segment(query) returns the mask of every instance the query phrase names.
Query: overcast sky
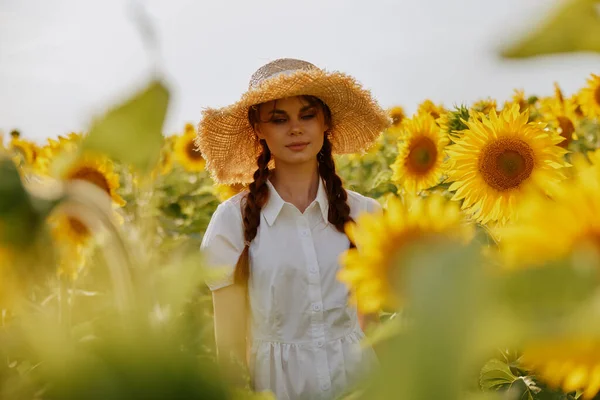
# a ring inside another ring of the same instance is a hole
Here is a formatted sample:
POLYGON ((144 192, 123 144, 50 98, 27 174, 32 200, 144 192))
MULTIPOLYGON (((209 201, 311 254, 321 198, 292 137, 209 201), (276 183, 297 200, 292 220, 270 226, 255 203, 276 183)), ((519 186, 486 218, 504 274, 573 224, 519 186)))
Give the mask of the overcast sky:
POLYGON ((138 30, 132 20, 132 4, 143 4, 152 21, 160 44, 161 67, 172 91, 172 101, 164 133, 176 132, 187 122, 197 122, 203 107, 225 105, 236 100, 246 87, 250 74, 263 64, 279 57, 301 58, 327 69, 351 73, 370 89, 384 107, 399 104, 412 112, 425 97, 449 105, 491 96, 503 101, 517 88, 541 95, 551 94, 553 81, 558 81, 568 94, 582 87, 591 72, 600 72, 600 55, 571 55, 524 61, 501 61, 495 53, 499 46, 535 25, 558 3, 552 0, 302 0, 293 2, 282 0, 100 0, 0 0, 0 130, 20 129, 25 137, 37 140, 87 128, 92 117, 133 89, 140 87, 150 76, 152 63, 138 30))

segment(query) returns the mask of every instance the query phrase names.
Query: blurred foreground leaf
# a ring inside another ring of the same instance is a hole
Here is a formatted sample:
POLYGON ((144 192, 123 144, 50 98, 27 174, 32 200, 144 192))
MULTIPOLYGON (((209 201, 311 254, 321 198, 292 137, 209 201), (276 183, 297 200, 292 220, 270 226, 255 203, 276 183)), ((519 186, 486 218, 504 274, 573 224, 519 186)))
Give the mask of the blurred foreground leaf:
POLYGON ((59 199, 46 199, 34 197, 27 192, 24 186, 16 166, 12 160, 8 158, 0 158, 0 243, 12 245, 23 248, 32 244, 32 240, 43 225, 46 217, 58 203, 59 199))
POLYGON ((144 90, 135 95, 124 103, 111 110, 99 120, 95 121, 83 143, 83 150, 89 150, 103 153, 126 164, 130 164, 145 172, 149 172, 158 161, 163 141, 162 129, 168 106, 169 98, 169 91, 160 81, 153 81, 144 90))
POLYGON ((587 51, 600 52, 600 0, 570 0, 562 2, 562 6, 540 26, 537 30, 523 38, 517 43, 502 51, 502 56, 509 58, 522 58, 548 54, 587 51))
POLYGON ((408 267, 408 282, 406 315, 409 322, 396 338, 388 341, 385 352, 381 353, 382 373, 377 379, 377 384, 362 398, 398 398, 411 400, 422 399, 463 399, 466 392, 464 385, 468 372, 480 355, 480 337, 486 325, 486 316, 484 309, 488 307, 489 282, 481 266, 481 258, 476 246, 462 247, 453 244, 433 245, 429 243, 415 248, 408 267))

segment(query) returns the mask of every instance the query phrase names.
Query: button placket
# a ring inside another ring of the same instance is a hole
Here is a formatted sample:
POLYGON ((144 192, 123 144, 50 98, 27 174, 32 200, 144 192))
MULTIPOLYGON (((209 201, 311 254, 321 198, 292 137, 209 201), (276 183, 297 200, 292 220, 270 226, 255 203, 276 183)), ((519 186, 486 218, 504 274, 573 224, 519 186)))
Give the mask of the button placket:
POLYGON ((324 348, 325 342, 325 326, 324 322, 321 283, 317 257, 308 222, 305 216, 300 216, 297 221, 298 230, 308 272, 308 277, 309 287, 308 294, 310 303, 311 333, 316 364, 315 367, 319 385, 325 396, 327 391, 331 388, 331 379, 329 371, 329 365, 326 352, 324 348))

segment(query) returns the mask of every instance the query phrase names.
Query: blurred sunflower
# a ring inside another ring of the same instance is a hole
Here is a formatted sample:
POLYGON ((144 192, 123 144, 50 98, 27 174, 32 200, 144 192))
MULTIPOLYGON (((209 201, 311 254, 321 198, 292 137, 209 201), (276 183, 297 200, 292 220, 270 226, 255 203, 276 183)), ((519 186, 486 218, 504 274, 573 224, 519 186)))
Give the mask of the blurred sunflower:
POLYGON ((497 111, 497 102, 495 99, 489 98, 487 99, 483 99, 476 102, 471 106, 471 109, 479 113, 482 113, 486 115, 490 113, 493 110, 497 111))
POLYGON ((67 181, 82 180, 93 184, 101 189, 112 199, 113 203, 119 206, 124 206, 126 202, 118 193, 120 186, 119 176, 114 171, 114 167, 112 162, 108 157, 101 155, 84 154, 78 158, 61 172, 60 178, 67 181))
POLYGON ((520 266, 531 266, 542 265, 546 262, 560 259, 577 250, 592 250, 600 258, 600 150, 588 157, 597 164, 590 164, 581 156, 574 160, 574 177, 558 186, 552 191, 552 198, 539 193, 524 200, 519 209, 519 218, 512 224, 497 228, 496 232, 499 238, 499 249, 509 268, 520 266))
POLYGON ((151 173, 151 176, 154 178, 159 175, 166 175, 172 170, 173 166, 173 149, 171 141, 166 139, 161 149, 159 161, 151 173))
POLYGON ((577 391, 582 392, 582 399, 593 399, 600 390, 600 340, 595 337, 577 337, 546 340, 540 340, 525 346, 521 359, 521 364, 536 373, 540 379, 554 388, 561 388, 565 393, 577 391))
POLYGON ((228 199, 243 191, 247 188, 245 185, 240 184, 228 185, 217 184, 213 186, 215 196, 222 202, 228 199))
POLYGON ((493 109, 488 117, 480 115, 480 119, 472 119, 467 122, 468 130, 453 144, 447 147, 447 153, 449 157, 448 181, 452 183, 449 190, 455 192, 452 200, 463 200, 462 208, 479 222, 498 221, 503 224, 514 217, 516 204, 525 196, 526 189, 533 185, 543 188, 566 177, 560 169, 567 165, 563 159, 567 151, 557 145, 564 139, 555 132, 545 131, 543 124, 527 122, 529 116, 527 111, 520 113, 518 104, 513 104, 510 108, 503 110, 498 116, 493 109))
POLYGON ((592 74, 590 78, 587 80, 588 86, 581 90, 579 97, 582 111, 585 115, 590 118, 600 118, 600 75, 592 74))
POLYGON ((463 242, 471 239, 473 234, 473 226, 466 222, 457 204, 449 201, 437 193, 426 197, 407 196, 405 204, 395 196, 386 198, 387 208, 385 213, 361 214, 354 223, 346 225, 346 232, 357 247, 348 250, 340 256, 341 269, 338 274, 339 279, 350 286, 352 293, 352 301, 357 304, 361 312, 372 313, 384 308, 395 309, 402 304, 402 294, 394 289, 396 278, 402 276, 402 258, 411 247, 418 242, 439 237, 456 240, 463 242))
MULTIPOLYGON (((103 155, 91 154, 84 154, 71 159, 64 155, 56 161, 65 163, 57 166, 53 172, 53 177, 63 181, 71 181, 82 180, 92 184, 99 188, 109 196, 114 206, 124 206, 126 202, 118 193, 120 186, 120 180, 119 175, 115 173, 112 161, 107 157, 103 155)), ((54 215, 50 217, 49 222, 55 228, 57 235, 68 240, 72 243, 81 244, 85 244, 90 237, 90 232, 87 226, 77 218, 69 216, 59 210, 54 215)))
POLYGON ((519 106, 519 110, 521 113, 529 109, 530 105, 530 101, 526 98, 524 90, 519 89, 515 89, 511 98, 511 100, 505 102, 503 109, 510 109, 515 104, 519 106))
POLYGON ((403 123, 407 116, 403 107, 399 106, 395 106, 387 110, 388 114, 392 120, 392 125, 388 130, 394 133, 398 133, 403 123))
POLYGON ((57 214, 50 217, 49 222, 51 228, 51 232, 57 252, 57 272, 59 276, 64 276, 72 280, 75 280, 85 264, 84 250, 83 246, 89 236, 89 231, 82 223, 73 218, 70 218, 63 214, 57 214))
POLYGON ((175 140, 174 147, 175 158, 187 171, 198 172, 205 170, 205 161, 201 153, 197 148, 195 143, 196 133, 193 124, 186 124, 184 133, 175 140))
POLYGON ((558 145, 562 147, 567 148, 572 141, 577 138, 575 131, 575 123, 577 119, 575 112, 575 105, 570 101, 565 99, 561 89, 556 82, 555 84, 555 95, 552 97, 544 98, 540 100, 540 111, 544 119, 552 125, 565 140, 558 145))
POLYGON ((18 136, 12 136, 11 141, 10 139, 8 150, 14 154, 15 160, 19 165, 23 165, 32 166, 35 162, 39 152, 38 147, 32 142, 22 139, 18 136))
POLYGON ((80 145, 83 135, 79 133, 71 133, 66 136, 58 136, 57 140, 50 138, 47 139, 47 143, 39 149, 39 155, 36 160, 35 166, 36 172, 37 172, 43 175, 52 175, 52 171, 50 169, 51 164, 59 158, 61 154, 74 154, 80 145))
POLYGON ((432 101, 427 99, 419 105, 417 110, 417 114, 426 114, 431 116, 435 121, 443 114, 448 111, 441 104, 437 105, 432 101))
POLYGON ((449 141, 447 137, 428 114, 420 114, 405 122, 403 131, 403 135, 398 147, 399 153, 391 168, 393 172, 392 181, 398 185, 404 187, 409 193, 416 193, 434 186, 440 182, 444 173, 444 150, 449 141))

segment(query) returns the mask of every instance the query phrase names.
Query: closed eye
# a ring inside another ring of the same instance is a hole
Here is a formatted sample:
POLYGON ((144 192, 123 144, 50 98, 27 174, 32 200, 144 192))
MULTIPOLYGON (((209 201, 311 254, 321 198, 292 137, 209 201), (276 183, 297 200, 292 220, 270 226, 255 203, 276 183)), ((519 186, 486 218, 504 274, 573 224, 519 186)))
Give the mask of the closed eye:
POLYGON ((303 116, 302 117, 303 120, 308 120, 313 118, 317 115, 315 114, 311 114, 303 116))

